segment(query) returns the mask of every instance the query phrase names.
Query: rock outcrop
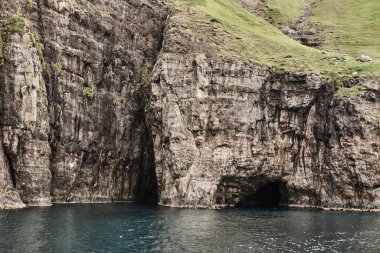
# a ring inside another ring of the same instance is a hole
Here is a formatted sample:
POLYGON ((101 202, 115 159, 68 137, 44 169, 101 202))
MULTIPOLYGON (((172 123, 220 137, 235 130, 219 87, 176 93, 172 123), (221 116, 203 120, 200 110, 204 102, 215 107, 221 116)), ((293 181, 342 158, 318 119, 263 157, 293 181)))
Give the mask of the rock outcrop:
POLYGON ((49 127, 48 104, 45 85, 42 75, 42 69, 40 60, 32 39, 31 30, 24 22, 21 17, 11 17, 11 25, 19 25, 25 30, 20 30, 19 33, 9 33, 5 34, 6 39, 4 44, 3 53, 4 61, 2 69, 0 93, 2 102, 0 107, 1 115, 1 122, 2 142, 5 156, 2 160, 8 159, 10 168, 14 177, 16 190, 20 193, 22 201, 30 205, 50 205, 50 189, 51 177, 49 156, 51 151, 48 140, 49 127))
POLYGON ((271 185, 275 188, 270 190, 266 198, 277 196, 277 204, 310 207, 380 208, 379 138, 380 132, 378 113, 380 108, 380 84, 373 80, 359 80, 366 88, 357 98, 341 99, 335 95, 336 86, 314 72, 304 73, 290 72, 278 73, 272 69, 237 60, 226 60, 210 52, 207 56, 198 49, 201 43, 194 46, 186 41, 196 41, 196 37, 188 40, 177 27, 190 27, 186 24, 178 24, 182 19, 174 14, 168 22, 161 58, 156 65, 152 86, 151 102, 148 111, 153 135, 159 193, 159 203, 166 206, 183 207, 225 207, 243 204, 265 204, 254 196, 261 189, 271 185), (185 50, 180 51, 175 48, 179 43, 185 50))
POLYGON ((342 100, 334 97, 334 86, 326 82, 314 73, 303 74, 295 73, 276 74, 265 68, 241 62, 229 62, 207 59, 200 55, 193 56, 168 53, 163 56, 156 68, 157 73, 152 89, 152 101, 153 115, 152 122, 155 147, 156 165, 160 196, 160 204, 169 206, 214 207, 234 206, 267 184, 278 182, 284 183, 286 190, 283 194, 287 204, 309 206, 338 207, 380 208, 379 138, 380 128, 376 114, 380 110, 379 97, 379 84, 371 82, 372 88, 360 99, 354 101, 342 100))
POLYGON ((215 38, 204 35, 209 27, 188 22, 191 17, 180 15, 177 11, 168 12, 164 4, 158 1, 122 0, 117 1, 85 0, 26 0, 2 3, 0 15, 0 209, 68 202, 154 201, 166 206, 215 208, 242 205, 276 204, 281 205, 360 208, 380 208, 380 170, 379 163, 380 141, 380 83, 374 79, 358 79, 344 84, 343 89, 352 89, 358 83, 364 88, 355 96, 344 98, 336 93, 336 85, 314 72, 278 72, 273 68, 220 54, 216 46, 238 38, 214 26, 215 38))
POLYGON ((155 1, 111 1, 106 4, 102 1, 76 1, 48 0, 26 1, 1 3, 1 93, 0 119, 2 152, 0 152, 1 165, 1 202, 8 208, 8 199, 13 199, 15 203, 33 205, 49 205, 53 202, 95 202, 133 200, 155 201, 157 195, 152 143, 149 130, 145 122, 144 109, 145 85, 149 83, 150 72, 160 49, 163 24, 166 17, 164 5, 155 1))

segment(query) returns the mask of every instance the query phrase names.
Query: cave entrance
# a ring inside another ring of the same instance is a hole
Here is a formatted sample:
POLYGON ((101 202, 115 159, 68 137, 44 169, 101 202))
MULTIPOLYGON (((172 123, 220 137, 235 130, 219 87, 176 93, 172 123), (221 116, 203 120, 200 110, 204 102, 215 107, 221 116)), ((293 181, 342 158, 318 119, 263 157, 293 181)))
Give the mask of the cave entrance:
POLYGON ((271 182, 264 185, 257 189, 257 191, 249 195, 241 200, 238 204, 238 206, 243 207, 283 207, 288 205, 288 192, 287 187, 285 183, 280 181, 274 181, 276 182, 271 182))

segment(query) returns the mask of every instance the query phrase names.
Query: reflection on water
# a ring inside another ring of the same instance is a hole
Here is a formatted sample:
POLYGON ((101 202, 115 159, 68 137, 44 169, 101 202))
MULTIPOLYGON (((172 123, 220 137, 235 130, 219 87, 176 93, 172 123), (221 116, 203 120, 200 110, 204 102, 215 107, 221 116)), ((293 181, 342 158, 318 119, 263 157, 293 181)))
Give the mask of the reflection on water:
POLYGON ((380 238, 380 213, 354 213, 311 211, 276 209, 245 209, 203 210, 173 209, 131 204, 108 204, 100 205, 60 205, 49 208, 33 208, 21 210, 0 211, 0 252, 7 252, 367 252, 379 252, 380 238))

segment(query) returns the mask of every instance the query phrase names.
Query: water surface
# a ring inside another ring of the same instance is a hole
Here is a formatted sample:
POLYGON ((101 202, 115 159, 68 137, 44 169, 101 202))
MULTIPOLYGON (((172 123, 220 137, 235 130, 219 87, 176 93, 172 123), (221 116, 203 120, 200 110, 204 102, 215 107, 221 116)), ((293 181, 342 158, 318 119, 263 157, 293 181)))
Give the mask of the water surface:
POLYGON ((174 209, 134 204, 92 204, 90 205, 58 205, 47 208, 31 208, 20 210, 12 210, 0 211, 0 252, 219 252, 358 252, 380 252, 380 213, 335 212, 274 209, 241 209, 207 210, 174 209))

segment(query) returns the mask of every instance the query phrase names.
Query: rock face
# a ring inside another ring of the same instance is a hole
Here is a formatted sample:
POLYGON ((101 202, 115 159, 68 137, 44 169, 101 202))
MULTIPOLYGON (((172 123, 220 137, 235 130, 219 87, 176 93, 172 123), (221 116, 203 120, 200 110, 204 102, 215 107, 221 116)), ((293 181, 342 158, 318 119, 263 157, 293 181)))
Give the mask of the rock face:
MULTIPOLYGON (((380 208, 379 138, 380 128, 376 114, 379 110, 379 83, 374 83, 367 95, 370 99, 362 99, 355 101, 343 101, 334 97, 334 87, 313 73, 303 74, 295 73, 275 74, 268 69, 241 62, 224 62, 209 60, 201 55, 192 55, 164 54, 156 70, 157 74, 152 89, 152 100, 153 116, 152 121, 160 199, 160 204, 169 206, 214 207, 234 206, 247 201, 263 186, 273 184, 281 198, 277 204, 332 207, 380 208)), ((268 198, 276 194, 269 194, 268 198)))
POLYGON ((22 206, 21 200, 28 205, 49 205, 53 202, 96 202, 130 200, 154 201, 157 197, 153 150, 149 130, 145 123, 144 110, 145 85, 149 83, 149 76, 160 48, 163 23, 166 16, 163 5, 154 1, 112 1, 105 5, 102 1, 73 1, 39 0, 2 3, 1 8, 1 74, 1 101, 0 114, 1 136, 0 201, 4 207, 11 207, 8 200, 22 206))
POLYGON ((192 207, 223 207, 241 205, 263 205, 268 204, 297 206, 363 208, 380 208, 379 133, 380 85, 375 80, 358 81, 367 88, 357 98, 341 99, 335 95, 335 86, 314 73, 278 73, 271 69, 240 61, 223 59, 211 50, 206 50, 207 56, 198 48, 208 49, 202 42, 190 43, 198 38, 187 38, 178 27, 190 27, 179 14, 174 13, 168 23, 163 44, 162 55, 155 67, 150 105, 147 110, 154 140, 159 197, 159 204, 167 206, 192 207), (183 49, 178 51, 178 44, 183 49))
POLYGON ((5 156, 2 160, 7 158, 14 177, 16 190, 20 193, 21 199, 26 203, 30 205, 50 205, 50 187, 51 177, 49 156, 51 151, 48 140, 49 127, 48 104, 44 82, 42 78, 41 65, 36 49, 34 47, 30 31, 18 34, 6 34, 7 39, 3 51, 4 63, 2 67, 1 90, 1 119, 2 145, 4 146, 5 156))
POLYGON ((96 0, 89 5, 73 5, 68 2, 64 6, 49 0, 46 6, 41 7, 42 15, 42 27, 51 27, 41 31, 44 41, 46 58, 51 59, 50 70, 46 74, 49 102, 52 153, 51 157, 52 185, 52 199, 59 202, 72 201, 76 202, 144 199, 155 198, 155 183, 152 146, 143 113, 144 109, 144 98, 143 85, 159 51, 164 14, 160 6, 152 1, 146 3, 139 1, 113 1, 107 6, 96 0))
POLYGON ((0 172, 0 209, 11 208, 20 208, 25 207, 25 204, 21 201, 19 193, 15 189, 15 181, 14 174, 10 171, 9 162, 6 157, 4 151, 3 145, 0 145, 0 167, 1 165, 0 172))
MULTIPOLYGON (((100 0, 84 1, 42 0, 34 1, 27 0, 16 2, 9 1, 1 5, 0 62, 0 208, 15 208, 27 205, 49 205, 53 202, 102 202, 131 200, 158 201, 161 205, 187 207, 223 207, 241 205, 292 205, 334 207, 380 208, 380 170, 379 163, 380 141, 380 86, 377 80, 358 80, 365 89, 355 98, 343 99, 335 95, 336 87, 314 72, 302 73, 295 72, 279 73, 270 68, 220 56, 206 38, 194 36, 194 29, 207 29, 203 26, 193 27, 186 24, 186 18, 173 12, 168 20, 164 5, 156 1, 122 0, 105 2, 100 0)), ((224 33, 225 38, 234 38, 231 34, 224 33)))

